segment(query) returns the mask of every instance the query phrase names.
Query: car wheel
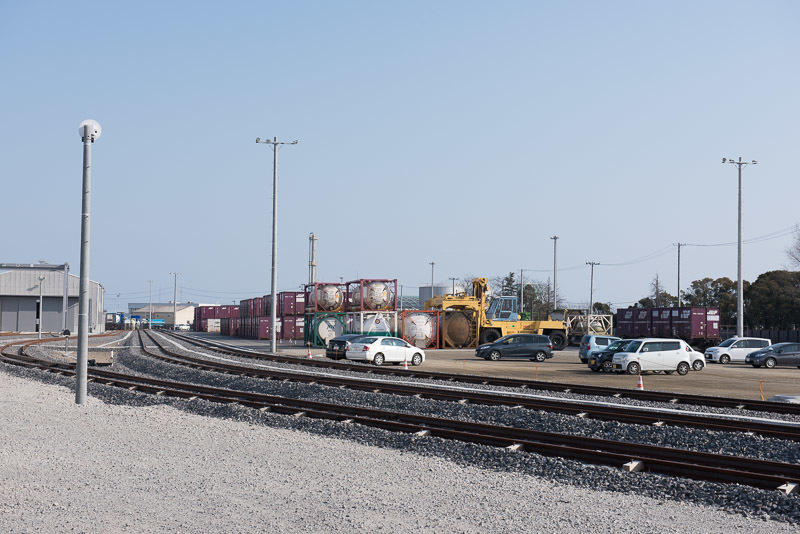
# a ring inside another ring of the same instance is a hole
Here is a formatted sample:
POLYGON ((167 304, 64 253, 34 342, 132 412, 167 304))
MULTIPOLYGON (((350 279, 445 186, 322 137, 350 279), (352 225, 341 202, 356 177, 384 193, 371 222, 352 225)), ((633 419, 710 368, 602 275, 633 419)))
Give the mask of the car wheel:
POLYGON ((605 372, 611 372, 613 369, 613 364, 611 361, 607 361, 602 363, 602 370, 605 372))
POLYGON ((372 363, 377 366, 381 366, 384 363, 385 359, 384 355, 381 353, 377 353, 374 357, 372 363))
POLYGON ((678 365, 677 369, 677 373, 682 376, 688 374, 690 367, 688 363, 686 362, 680 362, 678 365))
POLYGON ((492 361, 496 361, 500 359, 501 355, 499 351, 495 350, 491 351, 488 357, 488 359, 492 361))
POLYGON ((627 367, 627 373, 631 375, 634 375, 639 374, 640 370, 640 365, 636 362, 630 362, 627 367))
POLYGON ((422 362, 422 355, 419 353, 415 353, 412 357, 412 358, 411 362, 413 366, 419 366, 422 362))
POLYGON ((700 360, 695 360, 692 365, 693 370, 696 371, 700 371, 704 368, 704 364, 705 363, 700 360))
POLYGON ((534 359, 538 362, 544 362, 546 359, 546 354, 542 351, 537 351, 534 356, 534 359))
POLYGON ((719 363, 725 365, 723 364, 728 364, 730 361, 730 357, 727 355, 721 355, 719 359, 719 363))
POLYGON ((777 362, 776 361, 774 358, 767 358, 765 362, 765 367, 771 369, 775 367, 777 362))

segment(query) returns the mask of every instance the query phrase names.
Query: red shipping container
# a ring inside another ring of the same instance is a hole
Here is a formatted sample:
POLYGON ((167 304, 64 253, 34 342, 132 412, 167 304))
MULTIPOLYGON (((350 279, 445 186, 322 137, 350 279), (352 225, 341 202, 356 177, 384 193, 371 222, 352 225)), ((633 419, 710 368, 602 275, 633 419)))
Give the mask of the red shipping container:
MULTIPOLYGON (((267 317, 258 317, 258 322, 257 339, 271 339, 271 318, 267 317)), ((281 323, 279 319, 276 324, 277 326, 276 328, 277 338, 280 339, 281 333, 281 323)))
POLYGON ((671 325, 672 308, 653 308, 651 313, 652 323, 652 327, 651 331, 653 336, 660 337, 673 337, 671 325))
POLYGON ((634 326, 636 309, 632 308, 628 308, 626 309, 621 309, 617 310, 615 330, 615 335, 624 338, 634 338, 634 326))
POLYGON ((651 317, 652 313, 650 309, 639 309, 635 311, 634 322, 634 337, 649 337, 651 334, 651 317))
POLYGON ((282 292, 279 294, 278 305, 278 314, 281 316, 291 316, 302 315, 305 310, 305 294, 302 292, 282 292))

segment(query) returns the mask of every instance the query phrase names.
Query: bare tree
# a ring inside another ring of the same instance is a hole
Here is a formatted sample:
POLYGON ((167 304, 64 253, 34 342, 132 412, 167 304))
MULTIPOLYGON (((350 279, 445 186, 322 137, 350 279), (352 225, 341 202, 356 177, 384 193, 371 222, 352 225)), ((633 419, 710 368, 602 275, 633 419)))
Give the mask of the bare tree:
POLYGON ((794 232, 794 237, 792 245, 786 250, 787 255, 793 267, 800 268, 800 226, 796 226, 794 232))

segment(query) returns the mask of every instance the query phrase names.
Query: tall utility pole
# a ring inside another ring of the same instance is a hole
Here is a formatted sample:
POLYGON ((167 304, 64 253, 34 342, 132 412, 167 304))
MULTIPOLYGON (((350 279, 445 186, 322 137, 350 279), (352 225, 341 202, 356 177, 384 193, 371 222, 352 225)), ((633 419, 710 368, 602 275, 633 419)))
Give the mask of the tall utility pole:
POLYGON ((656 274, 655 279, 655 306, 658 307, 660 306, 660 294, 659 279, 658 274, 656 274))
POLYGON ((153 280, 149 280, 149 307, 148 324, 148 328, 152 328, 152 288, 153 280))
POLYGON ((523 273, 524 269, 520 268, 520 305, 519 309, 520 317, 521 319, 521 315, 524 311, 524 282, 523 273))
POLYGON ((589 306, 587 311, 586 324, 586 333, 589 334, 590 332, 590 316, 592 311, 593 305, 593 279, 594 267, 601 264, 599 262, 587 261, 586 264, 590 266, 590 293, 589 306))
POLYGON ((39 310, 38 317, 39 315, 38 324, 38 339, 42 339, 43 321, 43 290, 42 283, 46 277, 43 276, 38 276, 39 286, 39 304, 38 308, 39 310))
POLYGON ((316 282, 317 274, 316 245, 318 238, 314 233, 309 233, 309 284, 313 284, 316 282))
POLYGON ((431 296, 430 298, 432 299, 434 295, 434 268, 435 262, 430 262, 431 268, 431 296))
POLYGON ((557 241, 559 238, 559 236, 555 235, 549 238, 553 240, 553 288, 553 310, 557 310, 557 241))
POLYGON ((264 143, 271 148, 273 152, 272 224, 271 276, 271 299, 270 350, 273 354, 277 352, 277 241, 277 184, 278 176, 277 172, 278 150, 281 145, 294 145, 298 143, 298 140, 290 142, 279 142, 277 137, 270 139, 263 140, 257 136, 256 143, 264 143))
POLYGON ((678 307, 681 307, 682 303, 681 294, 681 285, 680 281, 681 269, 681 247, 686 245, 686 243, 681 243, 676 243, 677 249, 677 291, 678 307))
POLYGON ((177 326, 177 276, 180 274, 176 272, 171 272, 174 278, 173 301, 173 330, 175 330, 177 326))
POLYGON ((749 162, 745 162, 740 155, 737 162, 730 158, 722 158, 722 163, 729 163, 738 166, 738 239, 737 262, 737 337, 743 337, 743 291, 742 268, 742 167, 748 164, 757 164, 756 159, 749 162))
POLYGON ((90 241, 91 183, 91 146, 101 133, 101 126, 95 120, 84 120, 79 125, 79 133, 83 143, 82 210, 81 233, 78 333, 77 360, 76 365, 76 385, 75 400, 76 404, 84 404, 86 400, 87 386, 89 307, 89 275, 90 241))
POLYGON ((119 301, 120 293, 117 293, 116 296, 116 305, 115 312, 118 313, 119 313, 119 301))

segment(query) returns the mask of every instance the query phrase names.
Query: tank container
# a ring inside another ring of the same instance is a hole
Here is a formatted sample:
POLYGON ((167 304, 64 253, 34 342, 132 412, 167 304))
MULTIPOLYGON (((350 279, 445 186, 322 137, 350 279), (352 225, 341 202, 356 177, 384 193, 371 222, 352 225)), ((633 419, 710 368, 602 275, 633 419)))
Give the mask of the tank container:
POLYGON ((420 348, 436 348, 439 344, 439 312, 428 310, 403 310, 401 317, 401 337, 408 342, 420 348))

